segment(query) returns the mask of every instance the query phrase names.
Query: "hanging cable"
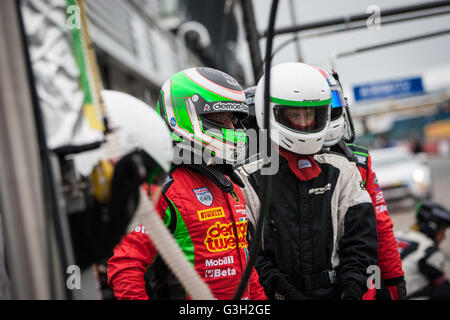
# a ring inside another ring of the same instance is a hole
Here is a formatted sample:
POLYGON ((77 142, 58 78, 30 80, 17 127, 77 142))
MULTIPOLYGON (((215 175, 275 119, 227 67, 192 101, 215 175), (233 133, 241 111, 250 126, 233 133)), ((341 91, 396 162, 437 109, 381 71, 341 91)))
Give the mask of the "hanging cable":
MULTIPOLYGON (((271 55, 271 58, 272 60, 274 56, 285 47, 291 43, 296 42, 294 41, 298 40, 298 36, 294 36, 296 37, 289 38, 289 39, 285 41, 276 48, 271 55)), ((262 69, 267 60, 267 55, 263 62, 262 60, 260 67, 258 67, 258 71, 262 69)))
MULTIPOLYGON (((256 234, 254 240, 251 242, 250 247, 249 259, 246 268, 233 298, 233 300, 238 300, 241 298, 245 288, 246 287, 261 247, 261 242, 264 223, 268 211, 270 200, 270 191, 272 179, 271 175, 263 175, 260 192, 261 206, 260 220, 259 218, 256 229, 256 234)), ((260 129, 264 129, 267 130, 267 147, 268 157, 270 157, 271 144, 270 137, 270 119, 269 115, 270 97, 270 71, 272 59, 272 50, 274 30, 276 16, 279 0, 273 0, 270 15, 266 48, 265 82, 265 89, 264 93, 265 109, 264 127, 260 129)))

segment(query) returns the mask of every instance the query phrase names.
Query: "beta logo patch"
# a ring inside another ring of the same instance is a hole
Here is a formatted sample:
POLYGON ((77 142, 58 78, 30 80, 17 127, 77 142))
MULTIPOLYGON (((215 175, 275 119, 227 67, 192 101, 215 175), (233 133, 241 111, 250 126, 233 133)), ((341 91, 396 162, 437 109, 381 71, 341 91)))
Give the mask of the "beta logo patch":
POLYGON ((218 208, 214 208, 198 211, 197 212, 198 216, 200 221, 202 221, 214 219, 222 217, 225 217, 225 213, 222 207, 216 207, 218 208))
POLYGON ((199 202, 208 207, 213 203, 213 197, 211 193, 207 187, 203 187, 195 189, 192 190, 194 193, 199 202))

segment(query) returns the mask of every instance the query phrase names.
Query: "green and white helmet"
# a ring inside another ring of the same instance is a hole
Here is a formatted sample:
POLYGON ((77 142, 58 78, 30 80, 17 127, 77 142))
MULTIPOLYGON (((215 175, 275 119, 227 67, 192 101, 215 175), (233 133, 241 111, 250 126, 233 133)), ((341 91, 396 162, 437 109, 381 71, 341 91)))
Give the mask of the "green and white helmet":
POLYGON ((243 90, 237 81, 228 74, 212 68, 199 67, 185 70, 178 73, 165 82, 161 90, 157 106, 157 110, 166 123, 171 133, 173 139, 183 152, 188 150, 188 155, 194 154, 202 157, 202 163, 212 164, 227 163, 233 163, 245 159, 246 149, 246 133, 238 128, 241 120, 248 116, 248 108, 243 90), (225 115, 229 116, 230 125, 226 125, 218 119, 225 115))
MULTIPOLYGON (((325 78, 320 71, 309 65, 302 63, 289 62, 279 64, 271 68, 271 92, 269 108, 270 112, 269 117, 271 129, 271 140, 287 151, 301 155, 312 155, 321 150, 330 121, 331 109, 331 90, 325 78)), ((265 75, 258 82, 255 97, 255 109, 258 126, 263 129, 265 114, 264 92, 265 86, 265 75)))

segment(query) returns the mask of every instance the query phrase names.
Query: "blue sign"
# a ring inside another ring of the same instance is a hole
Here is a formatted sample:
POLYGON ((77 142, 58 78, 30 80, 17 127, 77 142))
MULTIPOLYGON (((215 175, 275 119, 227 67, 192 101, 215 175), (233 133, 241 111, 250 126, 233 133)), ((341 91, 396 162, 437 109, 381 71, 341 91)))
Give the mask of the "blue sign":
POLYGON ((410 78, 404 79, 379 82, 357 86, 353 87, 355 101, 373 100, 386 98, 390 98, 403 97, 420 94, 424 94, 424 89, 421 77, 417 77, 415 78, 410 78))

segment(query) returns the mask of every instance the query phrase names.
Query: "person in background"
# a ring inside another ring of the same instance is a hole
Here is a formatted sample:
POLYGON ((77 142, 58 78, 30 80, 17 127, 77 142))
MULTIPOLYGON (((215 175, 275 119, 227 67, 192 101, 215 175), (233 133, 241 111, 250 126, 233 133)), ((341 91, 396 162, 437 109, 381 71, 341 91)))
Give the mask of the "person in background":
POLYGON ((439 248, 439 244, 445 239, 446 230, 450 227, 450 212, 445 208, 436 202, 428 201, 419 202, 416 207, 416 223, 408 230, 402 230, 395 232, 402 261, 405 273, 407 296, 408 299, 450 300, 450 283, 445 274, 445 257, 443 253, 439 248))
MULTIPOLYGON (((329 125, 331 108, 331 90, 326 80, 317 69, 302 63, 286 63, 273 66, 271 73, 270 120, 272 142, 277 146, 280 155, 278 172, 273 176, 268 216, 264 227, 262 252, 256 264, 260 279, 270 299, 352 299, 359 300, 367 290, 368 267, 377 263, 377 234, 374 210, 369 196, 362 184, 361 177, 355 164, 341 155, 320 151, 329 125)), ((258 82, 255 98, 256 115, 259 128, 263 126, 265 113, 264 102, 264 76, 258 82)))
MULTIPOLYGON (((179 72, 166 81, 161 90, 157 109, 170 131, 175 142, 175 149, 182 160, 172 168, 156 205, 157 210, 183 251, 186 257, 209 287, 215 298, 222 300, 232 299, 246 267, 248 256, 246 203, 240 187, 243 187, 242 181, 234 174, 232 164, 245 156, 245 132, 237 130, 240 121, 249 114, 243 90, 236 80, 227 74, 215 69, 201 67, 189 69, 179 72)), ((141 227, 137 227, 136 230, 127 235, 115 249, 113 257, 108 260, 108 283, 113 288, 116 299, 189 299, 189 295, 168 268, 141 227)), ((254 269, 251 278, 241 299, 267 299, 259 282, 257 273, 254 269)))
MULTIPOLYGON (((323 145, 324 149, 339 153, 347 157, 349 161, 356 163, 362 178, 363 183, 371 198, 375 211, 377 225, 378 239, 378 263, 381 273, 381 277, 388 292, 390 299, 397 300, 405 298, 406 294, 406 286, 404 278, 404 273, 393 229, 393 224, 388 211, 387 205, 380 187, 375 173, 372 168, 371 158, 368 149, 362 146, 350 143, 345 143, 344 138, 344 133, 349 126, 347 122, 350 117, 345 117, 345 102, 341 86, 331 74, 321 69, 319 69, 326 78, 330 86, 332 93, 332 100, 331 123, 329 128, 323 145)), ((370 300, 375 298, 376 292, 373 288, 366 293, 364 298, 370 300)))

